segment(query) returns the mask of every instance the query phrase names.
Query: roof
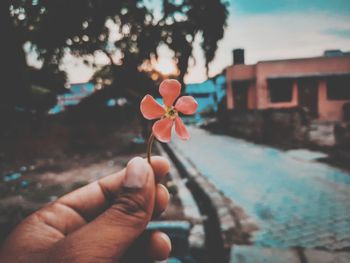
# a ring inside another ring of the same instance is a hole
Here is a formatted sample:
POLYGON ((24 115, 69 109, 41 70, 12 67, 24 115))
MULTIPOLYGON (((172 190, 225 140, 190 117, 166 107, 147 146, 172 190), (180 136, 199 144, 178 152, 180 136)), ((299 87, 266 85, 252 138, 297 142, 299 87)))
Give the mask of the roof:
POLYGON ((222 85, 226 83, 226 79, 225 75, 221 75, 215 78, 215 83, 218 85, 222 85))
POLYGON ((215 84, 212 80, 208 80, 201 83, 191 84, 186 85, 185 93, 187 94, 191 94, 208 93, 212 93, 216 92, 216 88, 215 84))
POLYGON ((317 60, 334 60, 349 59, 350 57, 350 52, 342 52, 342 55, 334 56, 336 55, 320 56, 314 57, 294 58, 279 59, 263 60, 256 62, 258 63, 252 64, 234 64, 227 67, 228 68, 242 68, 243 70, 249 68, 249 67, 253 67, 259 64, 272 63, 294 62, 306 61, 317 60))
POLYGON ((295 58, 278 59, 266 60, 258 61, 257 64, 266 63, 270 63, 287 62, 295 62, 299 61, 318 60, 332 60, 337 59, 335 60, 342 59, 349 59, 349 55, 346 55, 349 53, 344 52, 342 56, 321 56, 313 57, 295 58))
POLYGON ((92 83, 80 83, 76 84, 71 84, 68 92, 57 97, 58 101, 58 104, 53 107, 49 112, 49 114, 55 114, 60 112, 63 111, 66 106, 70 106, 78 104, 82 99, 92 94, 95 90, 95 85, 92 83))
POLYGON ((319 73, 321 72, 316 72, 314 73, 306 73, 294 74, 276 75, 271 75, 267 77, 268 80, 281 79, 290 79, 307 78, 311 78, 330 77, 337 77, 341 76, 350 77, 350 72, 343 72, 339 73, 329 72, 319 73))
POLYGON ((80 83, 78 84, 71 84, 69 90, 71 91, 68 93, 73 94, 89 94, 93 92, 95 88, 95 85, 92 83, 80 83))

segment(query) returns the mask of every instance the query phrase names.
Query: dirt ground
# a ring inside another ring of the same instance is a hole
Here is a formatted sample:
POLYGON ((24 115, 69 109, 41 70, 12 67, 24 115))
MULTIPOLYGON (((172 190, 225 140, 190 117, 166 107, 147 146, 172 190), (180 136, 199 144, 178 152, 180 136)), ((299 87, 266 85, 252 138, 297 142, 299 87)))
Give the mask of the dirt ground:
MULTIPOLYGON (((57 126, 54 132, 48 132, 44 135, 28 135, 14 141, 1 142, 0 153, 3 160, 0 170, 0 242, 4 240, 8 234, 21 220, 34 211, 55 200, 62 195, 102 177, 122 169, 133 156, 144 156, 146 145, 141 139, 138 129, 131 126, 125 126, 101 131, 89 125, 74 131, 57 126)), ((183 218, 182 206, 177 195, 176 187, 168 176, 163 183, 167 186, 171 195, 171 200, 167 211, 163 213, 160 220, 174 220, 183 218)))

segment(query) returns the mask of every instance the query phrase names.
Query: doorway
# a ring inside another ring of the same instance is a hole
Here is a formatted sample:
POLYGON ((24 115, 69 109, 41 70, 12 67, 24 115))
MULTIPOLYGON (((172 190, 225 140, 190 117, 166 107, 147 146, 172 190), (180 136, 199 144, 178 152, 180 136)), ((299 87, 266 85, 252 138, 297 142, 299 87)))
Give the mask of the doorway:
POLYGON ((231 85, 233 86, 233 90, 234 108, 236 110, 241 110, 239 111, 247 110, 248 108, 248 83, 246 82, 235 82, 231 85))
POLYGON ((318 81, 314 79, 305 79, 298 81, 298 105, 309 113, 312 118, 318 118, 318 81))

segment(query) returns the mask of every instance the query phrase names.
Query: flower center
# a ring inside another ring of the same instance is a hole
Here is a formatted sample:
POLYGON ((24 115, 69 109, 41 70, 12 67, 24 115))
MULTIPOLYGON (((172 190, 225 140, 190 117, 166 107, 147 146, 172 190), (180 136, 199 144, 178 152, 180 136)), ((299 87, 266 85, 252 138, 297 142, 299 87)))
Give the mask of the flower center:
POLYGON ((178 115, 178 113, 174 107, 172 106, 170 107, 166 107, 166 112, 165 117, 172 118, 170 119, 175 119, 178 115))

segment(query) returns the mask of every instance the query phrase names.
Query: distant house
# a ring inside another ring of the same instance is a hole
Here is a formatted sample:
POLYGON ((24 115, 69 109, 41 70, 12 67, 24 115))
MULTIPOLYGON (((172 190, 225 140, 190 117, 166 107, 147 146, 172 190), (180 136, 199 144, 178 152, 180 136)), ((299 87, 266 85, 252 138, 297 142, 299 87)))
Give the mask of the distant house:
POLYGON ((226 81, 224 75, 220 75, 214 79, 209 79, 201 83, 195 84, 190 84, 186 85, 185 92, 186 95, 191 95, 197 100, 198 104, 198 108, 197 113, 202 113, 211 111, 216 112, 218 109, 218 105, 223 98, 226 94, 226 81))
POLYGON ((65 108, 70 106, 77 105, 81 100, 95 92, 96 90, 95 84, 91 83, 80 83, 76 84, 71 84, 68 92, 62 95, 59 95, 57 99, 58 101, 56 106, 49 111, 49 114, 56 114, 65 110, 65 108))
POLYGON ((322 57, 266 61, 262 61, 252 65, 244 65, 244 49, 234 50, 234 64, 226 69, 227 89, 227 108, 240 110, 255 109, 282 108, 300 107, 309 112, 311 116, 318 120, 337 121, 344 119, 344 105, 350 103, 350 58, 349 53, 344 53, 338 50, 328 51, 322 57))
MULTIPOLYGON (((198 103, 198 108, 195 116, 197 120, 201 119, 200 115, 207 112, 217 112, 219 103, 222 101, 226 94, 226 78, 224 74, 221 74, 213 78, 207 80, 201 83, 189 84, 186 85, 184 95, 189 95, 194 97, 198 103)), ((157 98, 158 103, 162 103, 162 98, 157 98)))

